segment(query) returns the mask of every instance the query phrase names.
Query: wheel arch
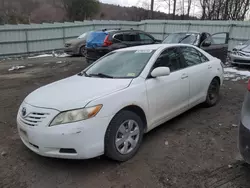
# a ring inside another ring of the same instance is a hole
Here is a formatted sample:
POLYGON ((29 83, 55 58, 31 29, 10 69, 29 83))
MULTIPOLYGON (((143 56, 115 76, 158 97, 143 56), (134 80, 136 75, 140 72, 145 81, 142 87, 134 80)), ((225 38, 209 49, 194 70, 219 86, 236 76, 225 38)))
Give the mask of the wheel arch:
POLYGON ((221 81, 220 77, 219 76, 215 76, 211 81, 211 83, 213 79, 214 81, 214 79, 218 81, 220 86, 222 82, 221 81))
POLYGON ((122 111, 129 111, 133 112, 139 116, 143 122, 144 132, 146 132, 147 128, 147 118, 145 113, 143 109, 137 105, 131 104, 133 105, 129 105, 124 107, 115 114, 115 115, 122 111))

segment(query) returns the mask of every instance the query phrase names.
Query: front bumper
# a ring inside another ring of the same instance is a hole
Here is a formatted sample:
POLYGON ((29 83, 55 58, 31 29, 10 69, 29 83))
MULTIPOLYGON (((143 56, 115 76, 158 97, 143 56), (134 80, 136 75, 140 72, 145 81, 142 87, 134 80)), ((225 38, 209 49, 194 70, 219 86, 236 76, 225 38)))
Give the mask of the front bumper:
POLYGON ((42 156, 52 157, 56 158, 79 159, 86 159, 91 158, 102 155, 104 152, 104 139, 106 130, 111 119, 110 117, 99 118, 95 117, 84 121, 50 127, 46 126, 30 126, 25 124, 17 118, 17 125, 19 134, 22 141, 29 149, 38 154, 42 156))
POLYGON ((64 50, 64 52, 70 55, 79 55, 80 54, 79 50, 80 51, 77 47, 65 47, 64 50))
POLYGON ((246 65, 250 65, 250 56, 246 56, 234 54, 231 54, 229 55, 231 63, 232 64, 246 65))

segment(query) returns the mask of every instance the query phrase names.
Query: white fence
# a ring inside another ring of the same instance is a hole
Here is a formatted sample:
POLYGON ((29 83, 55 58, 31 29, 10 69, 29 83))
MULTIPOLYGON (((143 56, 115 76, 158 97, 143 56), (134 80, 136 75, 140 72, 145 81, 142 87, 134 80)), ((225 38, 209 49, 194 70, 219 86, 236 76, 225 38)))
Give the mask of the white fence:
POLYGON ((178 31, 205 31, 210 33, 223 32, 230 32, 229 50, 240 42, 243 42, 250 39, 250 22, 238 21, 191 21, 169 20, 146 20, 141 22, 123 21, 94 21, 74 22, 56 23, 50 24, 46 23, 42 24, 20 25, 4 25, 0 26, 0 56, 9 56, 29 54, 62 49, 64 46, 65 41, 74 38, 87 31, 105 28, 139 29, 148 32, 158 39, 164 39, 167 34, 178 31))

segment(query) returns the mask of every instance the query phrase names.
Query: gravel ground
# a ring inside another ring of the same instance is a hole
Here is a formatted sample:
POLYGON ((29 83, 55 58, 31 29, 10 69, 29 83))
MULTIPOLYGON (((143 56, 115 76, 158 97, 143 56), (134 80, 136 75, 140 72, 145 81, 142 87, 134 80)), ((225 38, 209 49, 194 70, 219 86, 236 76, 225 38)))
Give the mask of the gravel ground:
POLYGON ((194 188, 248 188, 250 181, 250 167, 242 161, 237 149, 237 134, 240 110, 246 88, 246 80, 225 81, 221 89, 221 99, 218 105, 212 108, 205 108, 199 106, 164 124, 147 134, 137 155, 129 161, 124 163, 117 163, 102 156, 91 160, 66 160, 41 157, 28 150, 22 143, 17 133, 16 120, 17 109, 25 96, 35 89, 41 86, 77 73, 86 66, 84 59, 80 58, 50 58, 8 61, 0 62, 0 154, 0 187, 7 188, 57 188, 83 188, 128 188, 132 187, 139 188, 162 188, 170 187, 177 188, 187 187, 194 188), (7 71, 13 65, 23 65, 26 67, 19 70, 7 71))

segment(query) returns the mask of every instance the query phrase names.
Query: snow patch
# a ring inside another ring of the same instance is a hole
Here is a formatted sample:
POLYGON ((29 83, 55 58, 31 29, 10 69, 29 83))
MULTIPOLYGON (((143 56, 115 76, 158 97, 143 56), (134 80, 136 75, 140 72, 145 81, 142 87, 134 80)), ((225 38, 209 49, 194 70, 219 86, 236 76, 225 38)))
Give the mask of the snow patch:
POLYGON ((28 59, 41 58, 48 57, 52 57, 54 55, 50 54, 44 54, 36 56, 28 57, 28 59))
POLYGON ((65 53, 62 54, 55 54, 55 57, 64 58, 62 57, 67 57, 71 56, 65 53))
POLYGON ((234 74, 245 76, 250 77, 250 71, 238 70, 234 68, 228 67, 229 68, 224 68, 224 72, 227 73, 236 73, 234 74))
POLYGON ((7 70, 10 71, 22 69, 26 67, 24 66, 13 66, 9 69, 7 70))
POLYGON ((29 57, 27 58, 30 59, 40 58, 49 57, 57 57, 60 58, 67 57, 71 56, 65 53, 61 54, 58 54, 54 52, 51 53, 53 54, 45 54, 29 57))
POLYGON ((250 76, 250 71, 244 70, 237 70, 236 68, 232 67, 226 67, 228 68, 224 68, 224 80, 230 80, 234 82, 241 80, 245 80, 249 78, 250 76))

